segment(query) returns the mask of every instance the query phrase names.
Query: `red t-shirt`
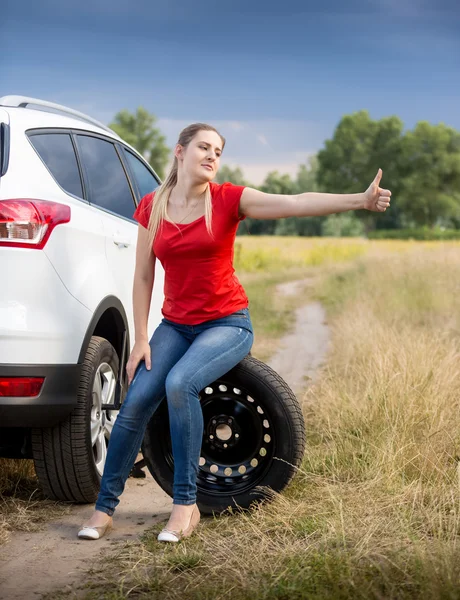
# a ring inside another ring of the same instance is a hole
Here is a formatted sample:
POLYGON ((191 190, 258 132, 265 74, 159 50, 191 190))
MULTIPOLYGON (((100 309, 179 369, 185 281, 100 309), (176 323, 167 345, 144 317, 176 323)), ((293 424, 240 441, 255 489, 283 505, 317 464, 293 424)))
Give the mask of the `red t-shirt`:
MULTIPOLYGON (((248 306, 248 298, 233 269, 234 243, 239 222, 246 217, 239 218, 239 202, 244 186, 237 186, 230 183, 219 184, 211 182, 210 187, 212 202, 212 225, 214 240, 208 235, 204 215, 191 223, 175 225, 165 220, 158 231, 153 244, 153 250, 165 270, 163 316, 176 323, 192 325, 223 317, 248 306)), ((133 216, 141 225, 147 228, 155 192, 151 192, 142 198, 133 216)))

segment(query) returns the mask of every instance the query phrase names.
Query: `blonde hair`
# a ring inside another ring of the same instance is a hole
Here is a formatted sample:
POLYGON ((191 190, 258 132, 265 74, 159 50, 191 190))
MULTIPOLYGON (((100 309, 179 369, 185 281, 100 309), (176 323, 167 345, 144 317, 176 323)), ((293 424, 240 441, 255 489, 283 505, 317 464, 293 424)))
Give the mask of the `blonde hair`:
MULTIPOLYGON (((164 219, 174 224, 167 214, 167 206, 170 195, 177 182, 178 176, 178 162, 177 157, 174 157, 173 164, 169 173, 165 180, 155 192, 154 200, 148 224, 149 236, 149 240, 148 249, 152 248, 153 242, 164 219)), ((210 125, 202 123, 195 123, 184 128, 181 132, 177 143, 186 148, 199 131, 213 131, 222 139, 222 151, 225 145, 225 139, 215 128, 210 125)), ((211 237, 213 237, 212 228, 212 205, 210 189, 208 184, 205 193, 205 221, 207 230, 211 237)), ((181 229, 176 225, 179 230, 181 229)))

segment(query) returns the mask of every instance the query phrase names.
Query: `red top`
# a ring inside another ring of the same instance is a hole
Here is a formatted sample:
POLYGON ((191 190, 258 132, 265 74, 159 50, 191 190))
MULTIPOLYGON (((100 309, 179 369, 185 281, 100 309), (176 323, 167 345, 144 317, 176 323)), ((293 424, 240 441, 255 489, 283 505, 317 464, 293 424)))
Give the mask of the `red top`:
MULTIPOLYGON (((190 223, 176 225, 164 220, 154 240, 153 251, 160 261, 165 271, 163 317, 181 324, 192 325, 223 317, 248 306, 248 298, 233 269, 234 243, 239 222, 244 219, 245 215, 239 218, 239 202, 244 186, 237 186, 230 183, 219 184, 211 182, 210 187, 212 202, 212 227, 214 240, 208 235, 204 215, 190 223)), ((155 192, 151 192, 142 198, 133 216, 141 225, 147 228, 155 192)))

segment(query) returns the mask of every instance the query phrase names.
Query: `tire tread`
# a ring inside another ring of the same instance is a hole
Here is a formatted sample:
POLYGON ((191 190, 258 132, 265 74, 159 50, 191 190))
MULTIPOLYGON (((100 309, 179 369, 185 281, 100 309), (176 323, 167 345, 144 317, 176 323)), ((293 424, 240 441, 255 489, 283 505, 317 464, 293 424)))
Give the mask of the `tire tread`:
POLYGON ((92 460, 92 450, 88 432, 89 428, 87 414, 90 409, 89 405, 91 393, 90 386, 93 380, 97 362, 101 356, 108 353, 109 357, 114 359, 115 365, 114 374, 118 377, 118 357, 114 349, 106 339, 98 336, 92 336, 83 363, 77 393, 77 404, 68 418, 53 427, 32 429, 32 449, 36 473, 45 495, 54 500, 84 503, 95 501, 99 488, 99 478, 92 460))

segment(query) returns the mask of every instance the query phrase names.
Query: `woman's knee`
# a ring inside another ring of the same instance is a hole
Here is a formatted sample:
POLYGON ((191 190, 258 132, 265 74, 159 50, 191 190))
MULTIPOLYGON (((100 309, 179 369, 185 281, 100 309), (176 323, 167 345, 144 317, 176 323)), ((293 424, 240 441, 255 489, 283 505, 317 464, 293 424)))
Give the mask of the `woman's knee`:
POLYGON ((176 407, 181 407, 186 401, 187 403, 190 394, 198 394, 199 390, 195 390, 193 384, 189 381, 187 382, 183 376, 179 372, 172 369, 166 379, 166 394, 168 402, 169 403, 176 407))
POLYGON ((130 419, 141 419, 144 414, 148 406, 148 399, 145 394, 141 393, 136 393, 136 390, 132 389, 134 390, 129 390, 124 401, 121 406, 118 418, 122 417, 130 419))
POLYGON ((142 418, 152 405, 155 404, 155 398, 158 394, 149 380, 149 373, 142 364, 139 368, 129 387, 125 398, 122 404, 119 415, 130 418, 142 418))

